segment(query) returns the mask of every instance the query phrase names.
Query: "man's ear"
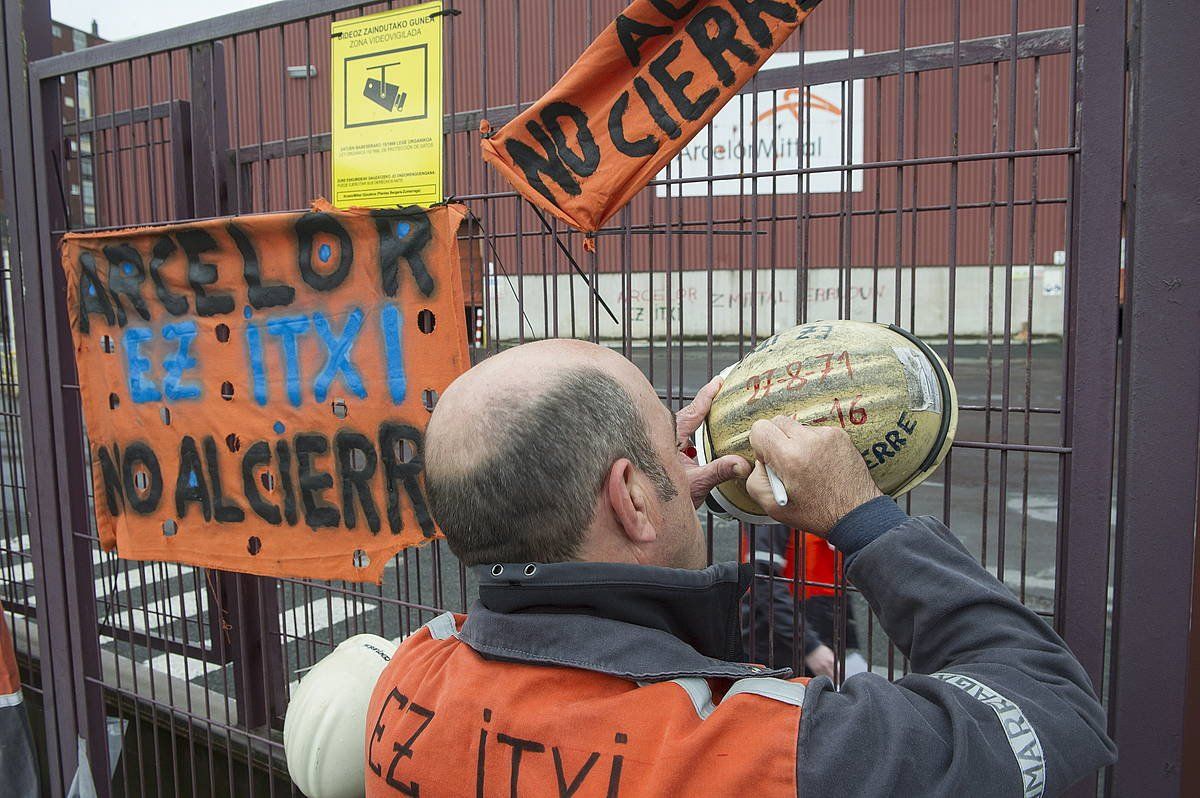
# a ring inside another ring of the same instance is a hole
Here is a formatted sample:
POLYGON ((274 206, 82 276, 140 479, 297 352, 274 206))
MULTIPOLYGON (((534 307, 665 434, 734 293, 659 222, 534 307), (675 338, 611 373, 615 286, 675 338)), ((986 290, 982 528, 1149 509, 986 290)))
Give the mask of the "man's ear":
POLYGON ((622 458, 614 462, 609 471, 605 485, 605 492, 614 517, 631 543, 638 544, 653 543, 657 537, 657 532, 650 520, 648 513, 648 502, 644 480, 638 478, 638 472, 628 459, 622 458))

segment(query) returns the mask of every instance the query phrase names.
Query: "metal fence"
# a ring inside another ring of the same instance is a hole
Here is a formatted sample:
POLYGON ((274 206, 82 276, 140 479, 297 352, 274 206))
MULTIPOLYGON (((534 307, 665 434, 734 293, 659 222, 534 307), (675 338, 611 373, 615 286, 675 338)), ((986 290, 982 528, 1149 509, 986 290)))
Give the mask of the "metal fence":
MULTIPOLYGON (((1065 636, 1103 694, 1113 696, 1136 728, 1140 693, 1109 678, 1112 589, 1133 522, 1114 525, 1114 464, 1128 497, 1149 477, 1115 458, 1114 442, 1140 410, 1138 393, 1127 394, 1117 412, 1128 93, 1138 72, 1126 67, 1127 8, 1115 3, 1035 2, 827 0, 783 50, 731 104, 754 145, 725 173, 716 164, 721 129, 700 134, 692 161, 673 164, 600 234, 598 253, 584 254, 581 237, 534 214, 478 157, 478 121, 501 124, 543 93, 624 4, 618 0, 448 0, 445 37, 446 187, 479 217, 462 235, 468 318, 484 320, 473 357, 534 338, 561 336, 600 340, 638 363, 673 409, 764 335, 806 320, 839 317, 899 323, 932 341, 955 375, 963 407, 958 439, 942 471, 903 500, 908 510, 943 517, 981 561, 1065 636), (815 102, 796 88, 810 89, 839 118, 816 149, 815 102)), ((124 561, 100 550, 90 508, 88 459, 56 253, 62 232, 301 208, 329 189, 329 23, 392 6, 335 0, 279 3, 140 38, 46 58, 47 8, 5 0, 4 173, 8 225, 1 320, 0 599, 12 615, 31 690, 42 684, 52 792, 61 794, 74 771, 82 736, 101 794, 291 794, 279 733, 289 692, 306 669, 352 633, 403 636, 446 608, 465 612, 475 591, 469 576, 440 541, 396 556, 379 586, 237 575, 173 564, 124 561), (22 35, 30 53, 28 85, 20 75, 22 35)), ((907 667, 851 585, 808 579, 804 543, 794 534, 798 568, 785 586, 763 577, 753 591, 785 589, 795 602, 794 636, 809 622, 801 608, 827 589, 839 662, 854 641, 871 669, 891 678, 907 667)), ((1164 796, 1179 784, 1180 743, 1160 761, 1134 761, 1079 794, 1135 783, 1164 796)), ((704 516, 711 558, 752 557, 763 545, 761 531, 704 516)), ((1193 478, 1163 499, 1193 498, 1171 526, 1175 546, 1195 514, 1195 452, 1181 459, 1193 478)), ((1194 446, 1197 395, 1170 397, 1194 419, 1180 428, 1194 446)), ((1138 311, 1148 318, 1180 311, 1151 294, 1138 311)), ((1126 318, 1126 354, 1154 343, 1126 318)), ((1159 666, 1182 685, 1188 658, 1159 666)), ((1127 628, 1119 639, 1131 651, 1146 631, 1127 628)), ((1166 719, 1182 732, 1187 714, 1179 708, 1166 719)), ((1185 622, 1162 632, 1188 640, 1185 622)), ((1189 579, 1172 573, 1175 599, 1189 579)))

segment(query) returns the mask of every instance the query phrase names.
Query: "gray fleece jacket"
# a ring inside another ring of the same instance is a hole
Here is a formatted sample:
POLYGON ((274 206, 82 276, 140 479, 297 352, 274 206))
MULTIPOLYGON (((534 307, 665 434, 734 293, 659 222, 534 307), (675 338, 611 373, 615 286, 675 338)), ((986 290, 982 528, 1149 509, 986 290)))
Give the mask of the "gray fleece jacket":
MULTIPOLYGON (((894 682, 869 672, 853 676, 836 689, 827 677, 814 678, 805 688, 796 762, 798 794, 812 796, 1052 796, 1115 759, 1115 747, 1106 735, 1105 715, 1081 666, 1053 630, 978 564, 944 526, 932 518, 909 518, 889 499, 878 499, 849 514, 828 537, 846 556, 846 577, 861 590, 892 640, 909 659, 912 673, 894 682)), ((696 571, 597 563, 556 563, 529 569, 514 564, 480 569, 481 600, 471 611, 458 637, 487 659, 581 668, 647 683, 693 675, 717 680, 789 674, 742 663, 738 603, 752 574, 751 566, 727 563, 696 571)))

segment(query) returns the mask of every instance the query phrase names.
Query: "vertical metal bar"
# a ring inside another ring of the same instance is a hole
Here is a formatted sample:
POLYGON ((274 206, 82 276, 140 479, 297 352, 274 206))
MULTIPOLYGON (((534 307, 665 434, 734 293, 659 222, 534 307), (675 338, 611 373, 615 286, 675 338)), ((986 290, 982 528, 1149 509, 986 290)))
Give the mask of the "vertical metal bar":
MULTIPOLYGON (((283 177, 283 208, 290 209, 297 207, 293 201, 291 193, 291 162, 288 145, 289 140, 288 111, 287 41, 286 32, 286 26, 281 25, 273 29, 278 33, 279 47, 279 55, 278 74, 280 92, 279 101, 281 123, 278 138, 283 144, 280 160, 282 165, 283 177)), ((313 198, 306 198, 301 202, 307 202, 313 198)), ((235 95, 238 93, 235 87, 235 95)))
POLYGON ((256 101, 255 106, 257 115, 258 151, 254 166, 259 170, 261 197, 261 211, 266 212, 273 210, 270 200, 269 170, 269 162, 264 153, 264 145, 266 138, 264 127, 264 103, 262 57, 263 48, 261 30, 256 28, 253 32, 254 38, 254 50, 256 101))
MULTIPOLYGON (((142 181, 138 166, 137 141, 138 124, 134 119, 134 112, 137 106, 137 88, 133 71, 133 61, 128 59, 125 63, 125 79, 128 85, 128 105, 130 117, 129 132, 129 172, 131 184, 130 194, 132 195, 131 211, 133 219, 140 222, 147 217, 143 215, 142 206, 143 190, 142 181)), ((152 115, 148 114, 148 121, 152 115)))
POLYGON ((191 126, 193 210, 199 216, 214 216, 220 213, 221 204, 219 194, 217 149, 220 145, 222 160, 224 156, 226 136, 224 95, 224 59, 215 56, 224 49, 218 44, 206 43, 192 46, 190 53, 189 66, 192 105, 191 126), (221 64, 218 77, 216 65, 221 64), (220 113, 220 120, 213 117, 220 113))
MULTIPOLYGON (((1024 385, 1022 416, 1023 428, 1022 442, 1027 446, 1031 443, 1032 376, 1034 328, 1034 293, 1035 265, 1037 253, 1037 222, 1039 191, 1040 159, 1034 158, 1031 165, 1031 176, 1028 247, 1026 263, 1026 307, 1024 385)), ((1028 553, 1028 520, 1030 476, 1030 452, 1025 452, 1022 458, 1022 479, 1020 525, 1019 586, 1018 597, 1023 604, 1026 600, 1028 553)), ((1033 65, 1032 149, 1036 151, 1040 146, 1041 82, 1041 58, 1034 58, 1033 65)))
POLYGON ((1136 4, 1138 55, 1131 63, 1134 86, 1131 125, 1134 149, 1130 170, 1127 283, 1119 426, 1117 560, 1110 723, 1122 756, 1114 768, 1111 788, 1116 795, 1177 796, 1183 793, 1184 752, 1200 746, 1200 717, 1188 713, 1187 692, 1200 664, 1191 660, 1190 636, 1199 634, 1190 617, 1195 572, 1198 447, 1200 436, 1200 370, 1182 364, 1193 360, 1200 334, 1200 281, 1195 279, 1195 255, 1200 249, 1200 227, 1195 223, 1200 167, 1194 153, 1195 110, 1200 106, 1200 84, 1180 53, 1191 52, 1200 36, 1200 17, 1190 3, 1143 2, 1136 4))
MULTIPOLYGON (((523 203, 518 197, 515 202, 514 227, 515 236, 513 245, 515 254, 517 319, 524 318, 525 312, 524 231, 524 222, 526 211, 523 203)), ((524 55, 522 47, 522 20, 520 0, 513 0, 512 19, 513 82, 512 97, 514 103, 520 103, 522 94, 522 62, 524 55)), ((518 343, 526 343, 525 326, 518 321, 518 343)))
MULTIPOLYGON (((952 375, 955 369, 957 296, 959 199, 959 162, 953 161, 949 166, 949 207, 947 257, 948 276, 947 281, 947 348, 946 365, 952 375)), ((951 104, 950 152, 956 159, 960 152, 961 96, 961 65, 962 17, 961 0, 954 0, 953 23, 954 31, 951 82, 951 104)), ((954 454, 952 449, 943 464, 943 523, 950 525, 954 454)))
MULTIPOLYGON (((798 204, 796 230, 796 256, 797 260, 796 311, 795 323, 799 324, 808 320, 809 249, 811 240, 811 220, 809 207, 811 182, 811 174, 805 173, 797 182, 798 204)), ((799 162, 802 168, 811 168, 812 153, 806 142, 811 130, 811 105, 805 101, 802 105, 804 114, 797 117, 797 139, 803 155, 799 162)), ((800 54, 798 75, 802 100, 807 98, 808 87, 805 78, 805 63, 807 51, 807 28, 801 25, 798 44, 800 54)))
MULTIPOLYGON (((840 99, 845 112, 839 137, 842 169, 838 173, 840 194, 838 260, 841 270, 839 277, 838 318, 850 319, 854 317, 853 304, 854 239, 853 234, 854 186, 855 172, 848 168, 854 161, 855 81, 840 82, 840 99)), ((833 577, 832 638, 828 643, 835 655, 834 681, 839 687, 845 676, 849 619, 850 613, 845 577, 838 557, 833 577)), ((856 46, 856 1, 849 0, 847 11, 847 57, 852 70, 856 46)), ((914 128, 919 131, 919 109, 914 128)), ((916 181, 914 172, 914 207, 916 195, 916 181)), ((914 212, 914 247, 916 217, 914 212)))
MULTIPOLYGON (((220 639, 222 607, 231 626, 229 653, 232 657, 239 724, 247 728, 256 728, 269 724, 272 718, 281 713, 286 701, 284 688, 286 684, 280 644, 278 597, 274 580, 254 576, 213 571, 210 614, 217 622, 212 624, 215 642, 220 639)), ((199 216, 216 216, 226 211, 228 178, 227 157, 228 120, 225 93, 224 48, 220 42, 192 46, 190 66, 191 96, 195 112, 191 116, 192 176, 195 212, 199 216)))
POLYGON ((113 124, 109 130, 112 146, 110 165, 115 190, 114 221, 119 224, 129 224, 132 211, 126 212, 130 207, 129 196, 132 192, 125 191, 126 179, 126 172, 122 148, 122 134, 123 126, 117 123, 116 110, 119 104, 117 83, 115 79, 116 64, 109 64, 107 70, 113 124))
MULTIPOLYGON (((899 63, 896 77, 897 95, 896 149, 894 157, 897 161, 903 162, 905 155, 905 141, 906 123, 905 119, 907 88, 906 77, 907 0, 900 0, 899 7, 898 41, 899 63)), ((894 229, 894 258, 895 296, 892 323, 901 324, 902 302, 903 221, 904 185, 905 170, 902 163, 895 170, 895 200, 893 221, 894 229)))
MULTIPOLYGON (((1078 111, 1071 109, 1071 130, 1078 140, 1080 154, 1071 158, 1066 269, 1063 443, 1070 450, 1061 463, 1055 603, 1056 627, 1080 661, 1098 692, 1103 683, 1107 620, 1117 366, 1123 171, 1113 166, 1124 161, 1126 4, 1087 1, 1088 60, 1081 71, 1077 24, 1072 30, 1072 93, 1079 97, 1078 111)), ((1093 776, 1076 788, 1075 796, 1096 795, 1096 780, 1093 776)))
MULTIPOLYGON (((457 155, 458 149, 453 129, 443 132, 445 144, 446 196, 454 196, 458 183, 457 155)), ((454 0, 448 0, 444 7, 449 13, 442 17, 444 25, 445 62, 449 64, 457 64, 456 36, 457 30, 454 22, 461 10, 456 8, 454 0)), ((457 98, 457 70, 452 68, 443 73, 443 88, 447 101, 447 111, 451 114, 457 113, 459 109, 457 98)), ((311 109, 309 119, 309 135, 311 140, 312 128, 311 109)), ((472 304, 470 300, 471 294, 467 293, 467 305, 472 304)))
MULTIPOLYGON (((99 649, 95 638, 85 639, 96 624, 90 544, 71 532, 88 529, 88 506, 77 498, 87 492, 78 396, 63 389, 75 381, 73 351, 63 307, 63 277, 53 254, 51 231, 65 226, 65 206, 48 196, 62 138, 59 81, 26 81, 25 57, 50 55, 49 3, 5 1, 3 8, 3 36, 0 52, 4 61, 6 120, 2 127, 5 191, 16 217, 18 294, 25 300, 15 304, 21 383, 22 438, 27 474, 27 506, 35 569, 41 663, 46 694, 51 790, 63 790, 75 773, 80 739, 91 745, 93 766, 107 761, 103 703, 98 685, 99 649), (56 458, 36 457, 35 452, 62 452, 56 458)), ((109 791, 106 766, 94 773, 98 793, 106 798, 109 791)))
MULTIPOLYGON (((1003 345, 1000 420, 1000 440, 1009 443, 1009 418, 1012 345, 1013 271, 1015 244, 1015 202, 1016 158, 1008 157, 1006 161, 1004 260, 1003 345)), ((1019 26, 1019 0, 1011 0, 1010 9, 1008 75, 1008 135, 1007 148, 1009 152, 1015 151, 1017 142, 1017 95, 1019 78, 1016 43, 1019 26)), ((1004 582, 1007 558, 1007 509, 1009 451, 1005 448, 999 452, 999 493, 997 499, 997 546, 996 577, 1004 582)))
MULTIPOLYGON (((130 653, 136 650, 135 628, 136 624, 135 610, 140 609, 144 626, 148 630, 153 629, 149 616, 149 603, 146 596, 144 574, 144 562, 138 561, 121 573, 125 578, 125 591, 130 598, 128 606, 128 643, 130 653), (138 574, 136 594, 134 587, 131 583, 130 575, 134 570, 138 574), (137 594, 137 599, 132 598, 137 594)), ((144 763, 147 755, 146 746, 142 741, 143 729, 145 729, 155 750, 155 755, 151 762, 157 762, 157 736, 153 731, 153 725, 148 726, 139 722, 135 715, 135 734, 137 741, 136 747, 138 763, 139 791, 144 795, 147 791, 145 781, 147 772, 154 772, 154 767, 148 770, 144 763)), ((142 698, 139 681, 135 675, 131 687, 135 696, 142 698)), ((150 694, 147 698, 154 699, 154 685, 152 681, 148 686, 150 694)), ((155 711, 151 708, 152 716, 155 711)))
POLYGON ((228 44, 230 60, 231 84, 234 88, 233 96, 232 123, 233 139, 232 146, 233 158, 232 173, 234 189, 232 203, 238 214, 248 213, 253 206, 252 164, 241 163, 241 107, 242 103, 241 80, 238 58, 239 48, 238 35, 229 37, 228 44))
MULTIPOLYGON (((543 296, 543 311, 546 315, 543 326, 545 337, 558 337, 559 319, 559 294, 558 265, 560 261, 554 237, 558 222, 553 215, 548 217, 551 228, 550 232, 543 231, 541 240, 544 268, 542 284, 543 296)), ((556 36, 559 32, 557 13, 558 4, 550 3, 548 9, 548 22, 546 32, 546 49, 547 85, 552 85, 558 76, 556 68, 556 36)))
MULTIPOLYGON (((315 66, 313 61, 311 20, 304 19, 305 53, 305 74, 304 81, 306 118, 307 122, 306 137, 306 150, 303 162, 305 177, 306 199, 315 198, 323 188, 323 183, 314 176, 313 139, 314 128, 313 107, 313 73, 315 66)), ((233 85, 239 89, 234 92, 240 95, 240 81, 235 73, 233 85)), ((240 146, 240 128, 234 142, 235 147, 240 146)), ((453 169, 451 169, 451 186, 455 185, 453 178, 453 169)), ((453 51, 451 51, 451 60, 453 63, 453 51)), ((450 106, 454 107, 452 99, 450 106)))
MULTIPOLYGON (((997 160, 989 160, 988 165, 987 262, 987 310, 985 342, 986 348, 985 366, 986 370, 984 397, 984 441, 991 441, 993 381, 993 355, 996 248, 995 240, 996 222, 997 160)), ((991 485, 991 450, 983 450, 983 482, 981 494, 981 511, 980 515, 981 535, 980 552, 982 566, 987 567, 988 551, 988 513, 991 485)), ((998 151, 999 113, 999 65, 992 64, 992 77, 990 143, 992 153, 998 151)))
MULTIPOLYGON (((749 98, 751 109, 751 132, 750 140, 755 144, 751 154, 751 174, 755 175, 749 182, 751 190, 749 201, 750 211, 750 230, 753 234, 749 238, 748 247, 744 246, 747 242, 738 240, 739 254, 749 249, 750 275, 750 346, 756 345, 758 340, 758 275, 761 267, 757 232, 760 226, 759 179, 757 175, 762 169, 757 143, 760 136, 757 78, 751 78, 750 85, 755 88, 748 97, 740 95, 738 99, 744 103, 749 98)), ((681 272, 679 289, 680 293, 680 312, 683 313, 683 298, 684 276, 681 272)), ((739 284, 740 306, 745 308, 745 293, 744 284, 739 284)), ((746 181, 739 181, 744 195, 746 181)), ((681 336, 685 334, 681 319, 681 336)), ((745 219, 744 210, 740 218, 745 219)), ((683 386, 681 377, 681 392, 683 386)))
MULTIPOLYGON (((916 333, 917 280, 919 253, 918 244, 920 225, 919 196, 920 179, 923 169, 919 167, 912 171, 911 185, 912 208, 911 212, 909 291, 909 317, 906 328, 916 333)), ((921 72, 913 74, 913 125, 912 150, 914 158, 921 158, 921 72)), ((912 493, 906 495, 907 509, 911 509, 912 493)), ((898 220, 903 218, 903 210, 899 209, 898 220)))
MULTIPOLYGON (((61 582, 53 577, 53 567, 62 568, 53 548, 48 557, 42 542, 57 526, 53 505, 53 487, 42 484, 53 479, 53 464, 30 459, 41 439, 49 439, 51 430, 33 424, 28 396, 35 389, 44 397, 48 389, 40 307, 29 302, 27 319, 26 303, 14 303, 14 327, 20 356, 19 373, 22 426, 21 434, 26 472, 26 509, 35 574, 34 591, 38 607, 43 608, 38 623, 49 774, 49 790, 61 794, 71 775, 63 763, 74 751, 77 728, 73 711, 74 693, 69 675, 46 656, 64 630, 52 628, 53 616, 45 611, 52 597, 61 598, 61 582), (26 331, 26 324, 32 328, 32 337, 26 331)), ((0 72, 4 76, 0 89, 0 187, 5 197, 13 266, 13 294, 24 293, 29 301, 41 295, 37 277, 40 230, 36 201, 22 201, 37 190, 33 177, 31 114, 33 102, 24 78, 26 47, 32 57, 48 55, 49 3, 23 3, 5 1, 0 22, 0 72), (26 40, 23 24, 44 30, 34 40, 26 40), (23 290, 28 280, 33 296, 23 290), (28 192, 17 189, 23 183, 28 192)))
POLYGON ((157 124, 154 115, 154 85, 153 56, 149 56, 144 59, 146 64, 146 83, 147 87, 146 102, 147 119, 145 123, 148 183, 148 221, 154 222, 159 220, 160 195, 165 192, 160 192, 155 167, 155 138, 154 134, 157 124))
POLYGON ((76 73, 69 76, 66 84, 62 84, 60 79, 60 91, 63 102, 69 98, 74 106, 70 114, 65 108, 61 117, 63 123, 75 122, 75 141, 71 140, 71 135, 65 132, 60 144, 62 151, 62 157, 60 162, 61 176, 59 183, 61 192, 67 196, 66 227, 82 227, 83 196, 81 191, 79 199, 79 210, 77 215, 72 213, 69 184, 73 184, 70 161, 74 152, 77 158, 82 148, 78 146, 81 136, 78 132, 78 124, 81 120, 82 108, 79 101, 79 85, 82 73, 76 73))
MULTIPOLYGON (((871 321, 879 322, 879 296, 882 236, 882 197, 883 173, 879 170, 870 170, 863 175, 864 181, 870 179, 874 185, 871 266, 872 298, 871 321)), ((875 121, 874 135, 875 139, 874 158, 876 162, 883 160, 882 150, 883 144, 883 104, 884 82, 882 77, 876 77, 873 82, 875 101, 874 105, 875 121)))
MULTIPOLYGON (((588 300, 589 336, 593 342, 599 343, 599 305, 595 293, 589 293, 588 300)), ((594 19, 594 0, 586 0, 585 9, 585 20, 586 40, 591 41, 594 35, 593 25, 594 19)), ((590 268, 591 286, 599 287, 598 272, 598 253, 594 251, 588 254, 588 260, 590 268)), ((519 0, 514 0, 519 14, 519 0)), ((519 56, 517 62, 519 66, 519 56)))
POLYGON ((191 187, 192 163, 191 138, 191 103, 185 100, 172 100, 169 115, 171 143, 173 201, 171 211, 177 218, 191 218, 195 216, 195 207, 191 187))

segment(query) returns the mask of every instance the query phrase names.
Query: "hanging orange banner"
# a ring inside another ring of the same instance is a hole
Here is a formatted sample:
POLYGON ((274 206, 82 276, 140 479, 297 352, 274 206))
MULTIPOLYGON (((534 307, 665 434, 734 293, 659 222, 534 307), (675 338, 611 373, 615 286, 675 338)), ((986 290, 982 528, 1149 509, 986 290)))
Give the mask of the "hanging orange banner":
POLYGON ((208 220, 191 224, 64 236, 62 252, 84 415, 90 443, 97 524, 102 546, 127 558, 171 561, 264 575, 376 581, 395 552, 438 535, 424 499, 422 434, 437 395, 469 365, 456 232, 466 210, 461 206, 342 212, 318 201, 312 211, 208 220))
POLYGON ((635 0, 595 40, 548 93, 498 131, 484 129, 483 156, 527 199, 578 229, 593 233, 647 184, 756 72, 821 0, 635 0))

